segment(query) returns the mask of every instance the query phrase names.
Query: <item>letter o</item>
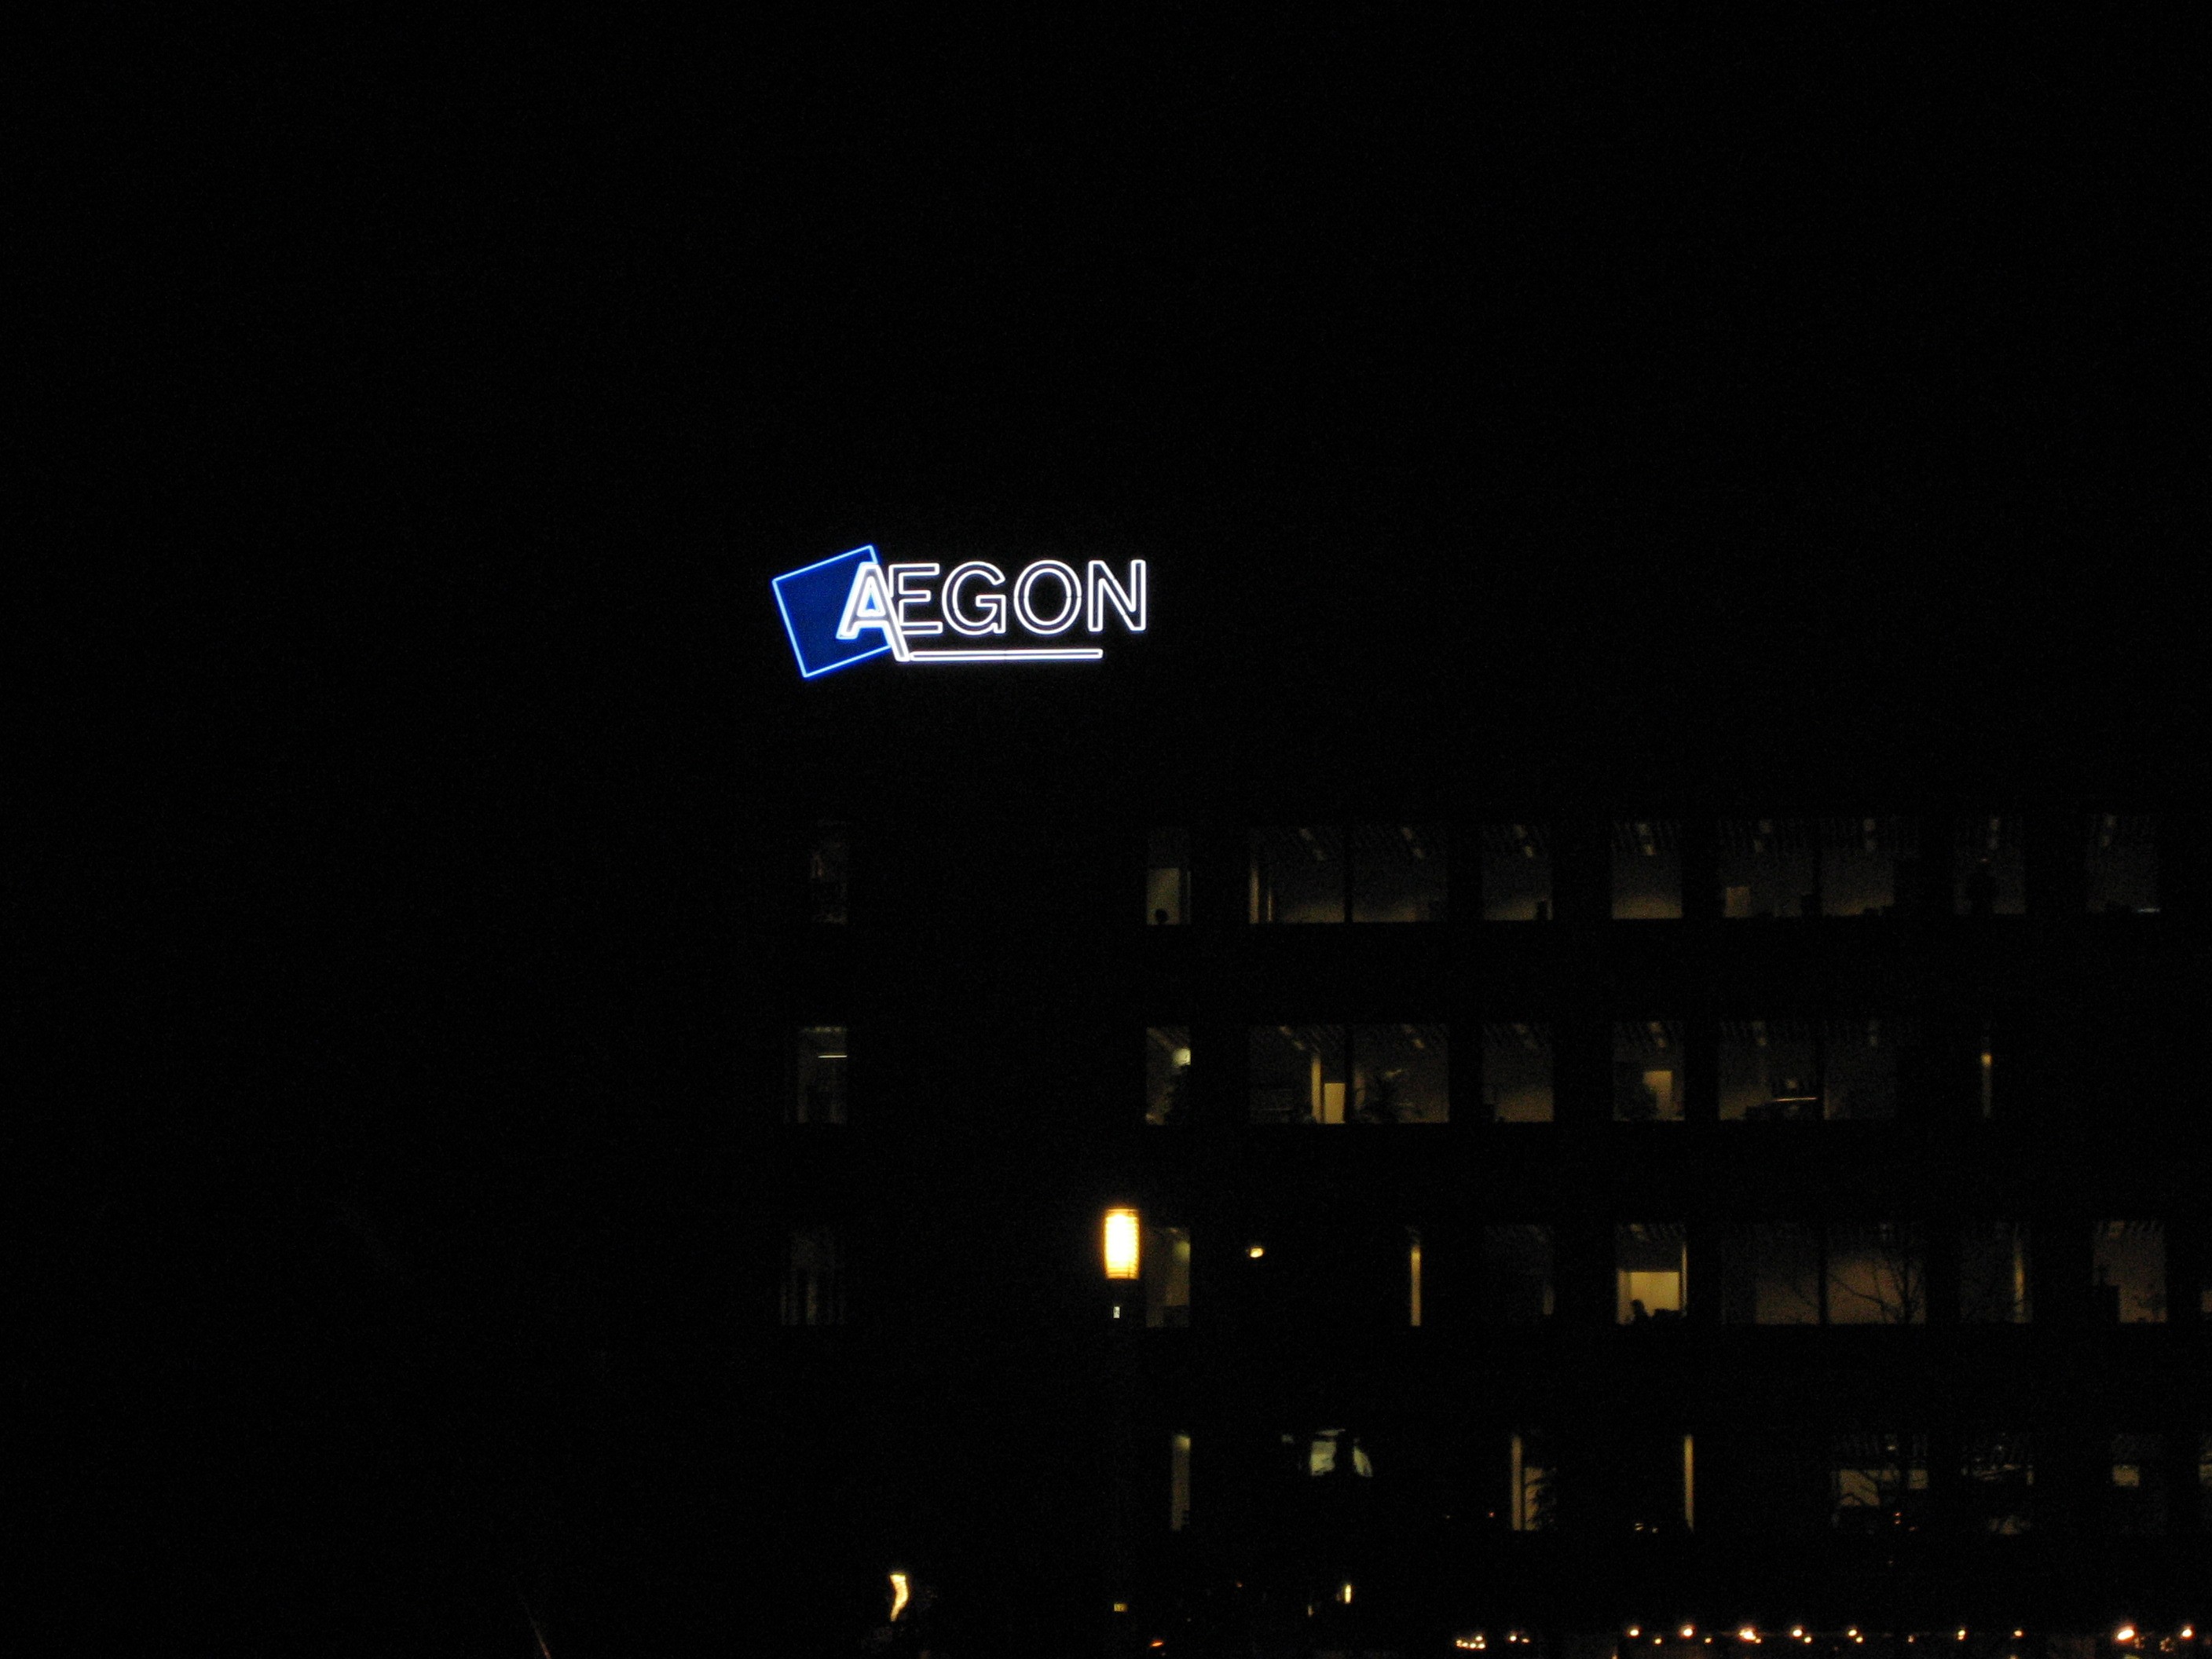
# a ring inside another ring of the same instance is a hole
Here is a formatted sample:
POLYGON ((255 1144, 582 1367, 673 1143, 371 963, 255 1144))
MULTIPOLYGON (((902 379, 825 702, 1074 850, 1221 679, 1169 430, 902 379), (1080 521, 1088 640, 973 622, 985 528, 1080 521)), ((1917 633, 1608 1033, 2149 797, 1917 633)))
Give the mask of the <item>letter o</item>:
POLYGON ((1029 631, 1038 635, 1049 636, 1066 632, 1077 620, 1082 609, 1082 586, 1076 572, 1066 563, 1054 560, 1040 560, 1026 567, 1017 580, 1012 596, 1016 617, 1029 631), (1047 574, 1062 581, 1066 598, 1065 606, 1057 616, 1048 620, 1038 617, 1031 605, 1031 593, 1037 580, 1047 574))

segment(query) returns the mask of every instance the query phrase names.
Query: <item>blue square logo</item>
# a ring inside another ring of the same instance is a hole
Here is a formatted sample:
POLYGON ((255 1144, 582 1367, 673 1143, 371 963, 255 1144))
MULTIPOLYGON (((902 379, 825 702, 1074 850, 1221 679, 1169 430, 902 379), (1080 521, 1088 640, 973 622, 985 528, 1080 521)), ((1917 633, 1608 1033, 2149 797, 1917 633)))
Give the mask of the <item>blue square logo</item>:
POLYGON ((810 679, 889 652, 891 648, 882 629, 870 629, 859 640, 839 640, 837 631, 858 568, 878 563, 875 548, 870 544, 775 578, 771 583, 803 678, 810 679))

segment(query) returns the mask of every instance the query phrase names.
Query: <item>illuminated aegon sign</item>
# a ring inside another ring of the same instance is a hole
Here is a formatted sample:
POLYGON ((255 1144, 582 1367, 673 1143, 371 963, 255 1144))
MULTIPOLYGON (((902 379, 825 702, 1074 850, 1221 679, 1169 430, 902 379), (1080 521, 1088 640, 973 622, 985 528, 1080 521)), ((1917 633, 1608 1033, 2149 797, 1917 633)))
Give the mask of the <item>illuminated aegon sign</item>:
POLYGON ((1083 570, 1056 558, 1035 561, 1012 575, 989 562, 969 561, 945 569, 938 562, 881 562, 870 544, 776 577, 771 582, 803 678, 812 678, 885 653, 899 663, 1097 661, 1105 654, 1100 644, 1048 644, 1079 633, 1093 639, 1106 633, 1109 617, 1129 635, 1146 631, 1148 599, 1147 562, 1132 560, 1121 577, 1102 561, 1088 560, 1083 570), (941 645, 916 643, 947 638, 974 642, 941 645))

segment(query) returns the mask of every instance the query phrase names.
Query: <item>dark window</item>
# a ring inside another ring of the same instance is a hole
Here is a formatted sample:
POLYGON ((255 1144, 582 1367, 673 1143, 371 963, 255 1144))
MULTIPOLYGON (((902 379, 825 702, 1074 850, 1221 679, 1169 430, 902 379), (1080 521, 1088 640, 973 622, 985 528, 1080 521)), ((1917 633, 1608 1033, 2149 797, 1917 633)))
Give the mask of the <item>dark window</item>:
POLYGON ((2092 914, 2151 914, 2159 909, 2159 868, 2154 820, 2145 816, 2094 815, 2087 823, 2086 854, 2087 907, 2092 914))
POLYGON ((2024 822, 2016 817, 1984 816, 1959 824, 1954 836, 1953 859, 1954 902, 1956 914, 1965 916, 2018 915, 2026 912, 2024 822))
POLYGON ((1498 1324, 1534 1324, 1550 1320, 1553 1312, 1553 1240, 1550 1226, 1533 1224, 1492 1224, 1483 1229, 1482 1285, 1486 1318, 1498 1324))
POLYGON ((1963 1323, 2027 1323, 2031 1319, 2032 1259, 2029 1227, 2025 1222, 1980 1221, 1966 1223, 1960 1232, 1960 1315, 1963 1323))
POLYGON ((1975 1429, 1965 1435, 1961 1457, 1962 1498, 1969 1529, 1985 1535, 2012 1536, 2033 1531, 2035 1521, 2034 1465, 2031 1437, 2020 1432, 1975 1429))
POLYGON ((845 1318, 844 1285, 839 1240, 835 1230, 823 1224, 793 1229, 786 1235, 782 1279, 781 1323, 793 1327, 815 1327, 843 1324, 845 1318))
POLYGON ((843 1124, 848 1119, 848 1028, 839 1024, 802 1027, 796 1036, 796 1085, 789 1103, 789 1121, 800 1124, 843 1124))
POLYGON ((808 859, 809 881, 809 914, 812 922, 844 925, 848 920, 848 892, 850 836, 845 824, 824 823, 817 826, 811 841, 808 859))

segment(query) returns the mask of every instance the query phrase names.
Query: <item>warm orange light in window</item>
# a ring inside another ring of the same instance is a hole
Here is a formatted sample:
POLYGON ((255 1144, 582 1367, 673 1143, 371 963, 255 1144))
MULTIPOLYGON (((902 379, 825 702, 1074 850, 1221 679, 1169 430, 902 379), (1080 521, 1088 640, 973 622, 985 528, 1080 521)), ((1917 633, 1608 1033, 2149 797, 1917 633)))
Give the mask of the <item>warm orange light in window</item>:
POLYGON ((1117 1207, 1106 1212, 1103 1226, 1103 1246, 1106 1276, 1110 1279, 1136 1279, 1139 1273, 1139 1231, 1138 1212, 1133 1208, 1117 1207))

